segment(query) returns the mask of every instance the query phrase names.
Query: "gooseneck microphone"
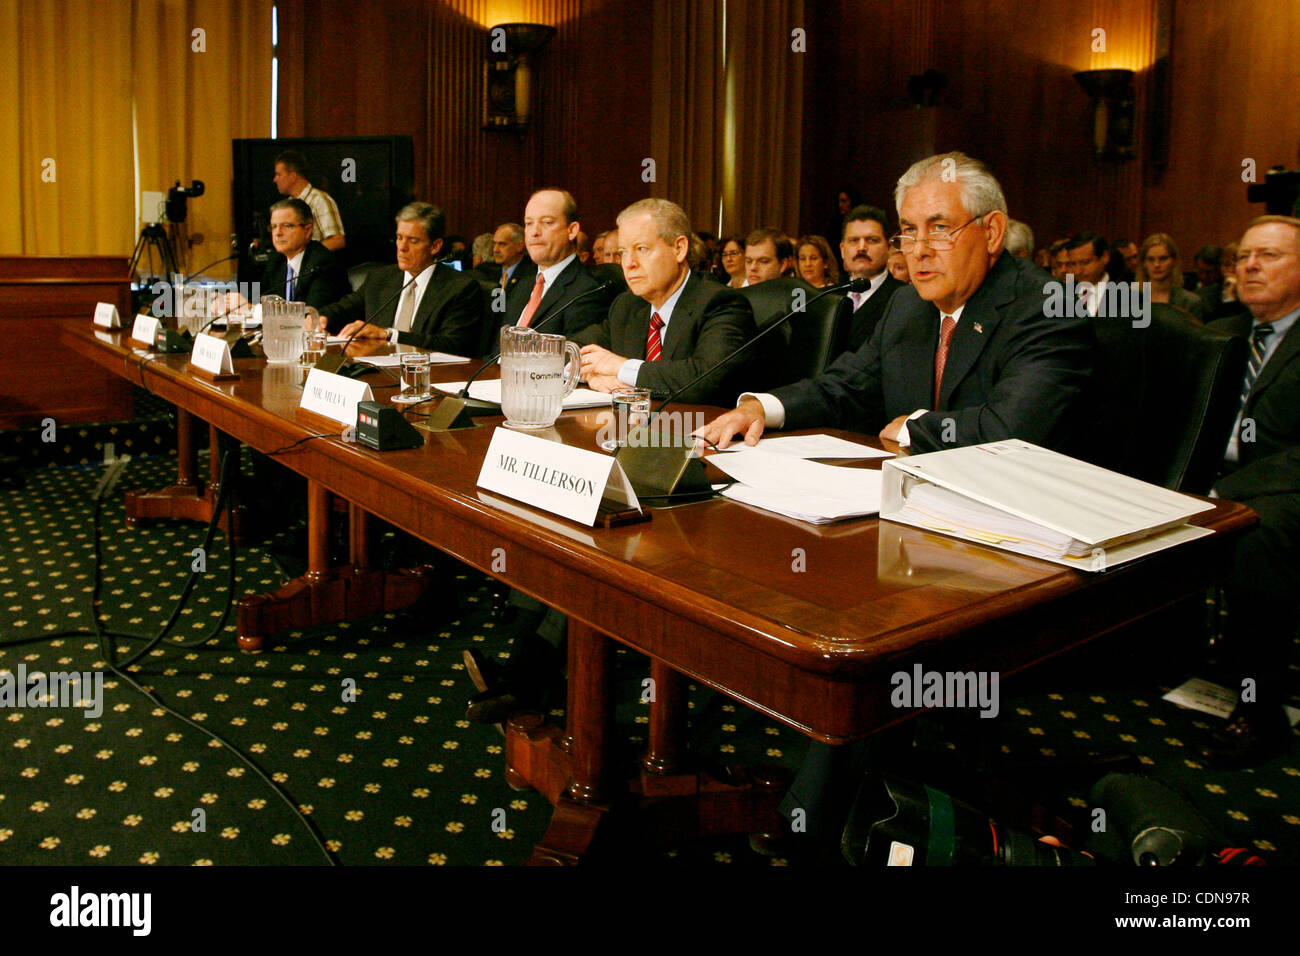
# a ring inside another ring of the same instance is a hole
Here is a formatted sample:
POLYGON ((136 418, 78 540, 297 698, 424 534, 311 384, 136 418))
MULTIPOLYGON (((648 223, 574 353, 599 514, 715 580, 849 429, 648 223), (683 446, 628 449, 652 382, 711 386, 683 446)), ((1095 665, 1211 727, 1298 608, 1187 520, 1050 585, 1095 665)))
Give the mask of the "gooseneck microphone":
POLYGON ((787 312, 779 321, 772 323, 691 380, 671 391, 658 405, 653 411, 651 415, 659 413, 670 402, 683 392, 715 372, 745 350, 776 330, 782 327, 798 312, 806 311, 807 307, 827 294, 847 292, 864 292, 870 287, 870 278, 855 278, 840 284, 824 288, 798 308, 787 312))
POLYGON ((315 368, 332 373, 338 373, 340 368, 349 361, 345 354, 346 350, 368 324, 395 299, 417 281, 413 278, 401 285, 377 307, 363 319, 361 324, 354 333, 345 340, 338 353, 324 355, 315 363, 315 368))

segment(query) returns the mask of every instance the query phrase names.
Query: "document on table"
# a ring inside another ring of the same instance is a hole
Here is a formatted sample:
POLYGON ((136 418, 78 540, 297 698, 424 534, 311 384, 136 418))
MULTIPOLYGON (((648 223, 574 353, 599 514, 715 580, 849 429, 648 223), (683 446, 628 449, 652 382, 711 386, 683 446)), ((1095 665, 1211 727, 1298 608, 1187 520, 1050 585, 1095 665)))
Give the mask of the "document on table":
POLYGON ((739 482, 723 492, 726 497, 799 520, 820 524, 877 513, 880 507, 881 475, 879 471, 821 464, 783 454, 752 449, 740 455, 714 454, 708 461, 739 482))
MULTIPOLYGON (((573 392, 563 400, 563 408, 571 410, 585 408, 610 406, 611 396, 605 393, 583 388, 576 388, 573 392)), ((475 381, 469 391, 470 398, 496 404, 501 404, 501 381, 497 380, 475 381)), ((458 382, 435 383, 434 387, 440 391, 453 395, 459 393, 466 383, 462 381, 458 382)))
POLYGON ((724 453, 757 451, 803 459, 861 459, 892 458, 894 454, 867 445, 823 434, 818 435, 767 437, 763 438, 754 446, 748 446, 741 442, 719 451, 724 453))
POLYGON ((1097 571, 1213 533, 1207 529, 1186 523, 1191 516, 1213 508, 1211 504, 1018 440, 1012 439, 886 461, 881 517, 1086 570, 1097 571))
MULTIPOLYGON (((357 357, 355 361, 380 367, 400 367, 401 353, 357 357)), ((452 364, 470 361, 467 357, 438 352, 429 352, 430 364, 452 364)))

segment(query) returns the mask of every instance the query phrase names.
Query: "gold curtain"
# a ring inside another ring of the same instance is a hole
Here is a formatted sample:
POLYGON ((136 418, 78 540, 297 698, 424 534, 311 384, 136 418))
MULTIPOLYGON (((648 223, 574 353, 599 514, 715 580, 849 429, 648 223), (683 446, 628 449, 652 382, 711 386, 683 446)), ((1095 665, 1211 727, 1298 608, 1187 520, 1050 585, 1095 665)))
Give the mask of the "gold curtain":
MULTIPOLYGON (((798 235, 803 127, 804 59, 817 51, 798 52, 795 29, 806 29, 803 0, 746 0, 730 4, 727 20, 726 92, 734 142, 723 168, 723 234, 770 226, 798 235)), ((802 36, 803 46, 831 38, 802 36)))
MULTIPOLYGON (((206 183, 205 195, 190 200, 185 230, 188 237, 188 269, 194 271, 227 254, 233 228, 231 139, 270 136, 271 0, 132 0, 131 62, 133 67, 141 190, 168 190, 178 179, 187 188, 194 179, 206 183)), ((214 268, 210 275, 231 275, 234 262, 214 268)))
POLYGON ((697 229, 718 230, 721 204, 721 235, 767 226, 797 231, 801 184, 803 57, 813 54, 797 51, 794 30, 803 27, 804 0, 656 0, 653 11, 652 151, 657 177, 650 192, 682 204, 697 229))
POLYGON ((0 4, 0 253, 36 255, 65 254, 129 254, 133 245, 133 165, 131 148, 130 49, 130 3, 99 0, 8 0, 0 4))
POLYGON ((659 0, 653 10, 653 70, 650 88, 655 91, 651 114, 651 157, 655 162, 656 181, 649 186, 652 195, 669 199, 682 206, 696 229, 712 231, 717 228, 719 199, 722 194, 724 122, 723 7, 722 2, 681 2, 677 0, 659 0))

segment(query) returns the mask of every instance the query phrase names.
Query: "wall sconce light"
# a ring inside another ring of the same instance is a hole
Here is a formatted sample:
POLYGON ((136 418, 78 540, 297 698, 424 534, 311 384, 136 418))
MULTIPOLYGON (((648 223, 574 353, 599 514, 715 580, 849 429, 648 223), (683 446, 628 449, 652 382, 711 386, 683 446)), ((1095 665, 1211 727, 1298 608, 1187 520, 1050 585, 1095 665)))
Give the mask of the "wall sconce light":
POLYGON ((1092 100, 1093 138, 1094 156, 1098 159, 1131 159, 1136 155, 1133 148, 1135 104, 1136 96, 1133 84, 1133 71, 1124 69, 1106 69, 1077 72, 1074 76, 1092 100))
POLYGON ((494 26, 488 30, 488 47, 485 65, 484 127, 490 129, 508 129, 523 133, 530 119, 532 75, 532 58, 557 33, 554 27, 540 24, 510 23, 494 26))

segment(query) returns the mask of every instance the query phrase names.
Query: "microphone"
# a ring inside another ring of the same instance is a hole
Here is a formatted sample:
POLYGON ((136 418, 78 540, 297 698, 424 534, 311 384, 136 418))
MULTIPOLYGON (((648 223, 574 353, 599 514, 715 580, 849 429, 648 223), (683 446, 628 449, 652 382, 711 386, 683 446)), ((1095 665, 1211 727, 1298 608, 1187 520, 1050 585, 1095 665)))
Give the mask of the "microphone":
POLYGON ((652 412, 652 417, 680 394, 713 373, 719 368, 729 362, 740 353, 784 325, 796 314, 801 311, 806 311, 807 306, 828 294, 834 293, 866 291, 870 285, 870 278, 855 278, 837 285, 826 287, 804 303, 802 309, 793 309, 784 315, 779 321, 772 323, 694 378, 670 392, 652 412))
POLYGON ((323 371, 339 374, 346 374, 339 371, 349 360, 345 354, 346 350, 366 325, 390 304, 395 299, 417 281, 413 278, 404 283, 363 319, 362 325, 344 342, 338 353, 324 355, 316 363, 314 367, 323 371))
MULTIPOLYGON (((469 397, 469 389, 472 384, 485 370, 498 362, 499 358, 499 336, 497 350, 472 373, 460 391, 453 398, 464 403, 464 407, 471 414, 496 414, 500 408, 499 404, 487 402, 469 397)), ((613 280, 605 280, 598 285, 574 296, 544 317, 536 326, 530 326, 537 331, 541 330, 564 312, 577 301, 601 291, 609 289, 613 284, 613 280)))
POLYGON ((714 492, 706 478, 701 460, 695 452, 695 442, 686 445, 648 440, 654 419, 666 405, 683 392, 715 372, 742 352, 787 323, 798 312, 827 294, 846 291, 861 292, 869 287, 870 279, 857 278, 823 289, 803 304, 804 308, 786 313, 779 321, 772 323, 688 382, 672 390, 651 412, 645 424, 638 427, 646 435, 647 441, 618 446, 613 453, 614 458, 623 458, 620 463, 639 498, 648 498, 704 500, 714 492))

